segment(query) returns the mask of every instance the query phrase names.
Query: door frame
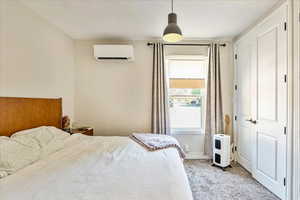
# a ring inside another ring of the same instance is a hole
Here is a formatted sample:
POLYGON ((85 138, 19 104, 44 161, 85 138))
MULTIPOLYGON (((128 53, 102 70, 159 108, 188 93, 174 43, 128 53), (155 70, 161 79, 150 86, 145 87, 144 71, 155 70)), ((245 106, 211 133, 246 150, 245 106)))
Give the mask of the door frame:
POLYGON ((300 0, 289 0, 290 8, 290 27, 294 27, 290 34, 291 39, 289 44, 290 44, 291 55, 290 62, 291 67, 290 68, 292 74, 289 78, 291 79, 291 85, 293 86, 291 90, 293 100, 293 104, 290 108, 295 112, 291 113, 291 118, 293 121, 291 129, 292 137, 291 135, 290 142, 291 148, 289 153, 290 155, 290 171, 288 171, 288 174, 291 178, 288 183, 291 187, 288 188, 288 192, 289 198, 295 200, 300 199, 300 174, 299 170, 300 166, 300 134, 299 136, 300 128, 300 57, 300 35, 299 37, 300 31, 300 18, 299 20, 300 12, 300 0))
MULTIPOLYGON (((288 27, 288 54, 287 75, 288 79, 287 90, 288 102, 287 115, 287 141, 286 146, 287 150, 286 154, 286 200, 296 200, 300 199, 300 173, 298 169, 300 168, 300 137, 299 133, 300 127, 300 61, 299 57, 300 53, 299 22, 300 0, 287 0, 281 2, 273 8, 271 12, 248 30, 237 37, 234 41, 234 52, 233 56, 234 64, 234 88, 237 83, 237 64, 234 56, 236 53, 236 44, 241 40, 259 25, 265 21, 276 9, 284 5, 288 5, 288 15, 287 19, 288 27), (296 43, 297 41, 297 45, 293 45, 296 43)), ((233 100, 234 106, 233 115, 236 116, 237 112, 237 95, 235 89, 234 92, 233 100)), ((237 146, 237 124, 234 120, 233 130, 234 140, 234 146, 237 146)), ((237 161, 236 151, 234 151, 234 160, 237 161)))

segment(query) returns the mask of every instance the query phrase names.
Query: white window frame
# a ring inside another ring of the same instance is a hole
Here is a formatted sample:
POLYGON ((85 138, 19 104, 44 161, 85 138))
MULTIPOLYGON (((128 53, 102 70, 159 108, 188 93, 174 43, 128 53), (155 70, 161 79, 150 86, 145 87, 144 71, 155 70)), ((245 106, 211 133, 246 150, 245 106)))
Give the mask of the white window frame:
MULTIPOLYGON (((195 60, 199 61, 203 61, 208 63, 208 56, 198 55, 169 55, 165 57, 165 65, 167 68, 167 73, 169 65, 168 62, 170 60, 180 60, 195 61, 195 60)), ((205 121, 204 119, 203 127, 199 129, 199 128, 170 128, 171 135, 204 135, 205 133, 205 121)), ((204 114, 203 114, 205 117, 206 109, 206 102, 205 102, 203 110, 204 114)), ((167 87, 169 90, 169 81, 167 81, 167 87)), ((169 80, 168 72, 167 75, 167 79, 169 80)))

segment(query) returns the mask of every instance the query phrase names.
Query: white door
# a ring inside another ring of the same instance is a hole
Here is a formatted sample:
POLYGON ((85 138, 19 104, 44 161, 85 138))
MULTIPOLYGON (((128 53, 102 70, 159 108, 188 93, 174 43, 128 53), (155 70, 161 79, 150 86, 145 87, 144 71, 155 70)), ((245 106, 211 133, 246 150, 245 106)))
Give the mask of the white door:
POLYGON ((251 171, 251 165, 252 149, 251 145, 252 135, 252 124, 247 120, 251 118, 251 56, 251 47, 249 42, 244 40, 240 42, 236 45, 236 53, 235 57, 236 67, 236 80, 237 84, 236 89, 236 121, 235 125, 236 137, 236 144, 237 148, 236 151, 237 161, 244 167, 249 171, 251 171))
POLYGON ((255 101, 255 106, 256 110, 255 117, 256 121, 254 135, 253 165, 252 172, 254 177, 267 188, 282 199, 285 199, 286 153, 286 137, 285 132, 287 121, 287 85, 286 81, 287 65, 287 32, 285 29, 285 24, 287 17, 287 6, 284 5, 274 13, 262 24, 258 27, 256 36, 257 52, 256 58, 257 64, 255 80, 256 84, 255 101))

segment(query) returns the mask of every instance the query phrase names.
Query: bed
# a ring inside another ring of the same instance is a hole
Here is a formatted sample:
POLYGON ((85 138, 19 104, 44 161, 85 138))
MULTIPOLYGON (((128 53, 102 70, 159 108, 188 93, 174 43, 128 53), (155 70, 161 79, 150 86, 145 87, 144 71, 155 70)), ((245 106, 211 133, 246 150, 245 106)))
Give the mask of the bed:
MULTIPOLYGON (((96 200, 189 200, 193 199, 186 174, 180 157, 176 149, 171 148, 153 152, 149 152, 139 145, 127 137, 113 137, 87 136, 80 134, 76 134, 66 137, 63 142, 63 148, 42 158, 31 164, 4 178, 0 179, 0 200, 16 200, 20 199, 25 200, 67 200, 69 199, 96 200)), ((61 128, 61 118, 62 112, 61 99, 4 98, 0 98, 0 135, 5 136, 10 136, 19 131, 43 126, 61 128)))

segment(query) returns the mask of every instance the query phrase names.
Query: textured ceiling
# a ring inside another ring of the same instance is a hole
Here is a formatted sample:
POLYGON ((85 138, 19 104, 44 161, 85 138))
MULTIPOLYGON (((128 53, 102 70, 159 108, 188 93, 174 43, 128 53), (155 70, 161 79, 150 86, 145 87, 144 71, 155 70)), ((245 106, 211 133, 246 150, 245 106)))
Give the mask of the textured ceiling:
MULTIPOLYGON (((167 16, 170 10, 170 0, 19 0, 24 4, 49 21, 53 24, 57 26, 74 39, 148 39, 160 37, 167 23, 167 16)), ((236 36, 244 30, 272 8, 279 0, 174 0, 174 10, 178 15, 178 23, 182 30, 185 38, 220 38, 236 36)))

